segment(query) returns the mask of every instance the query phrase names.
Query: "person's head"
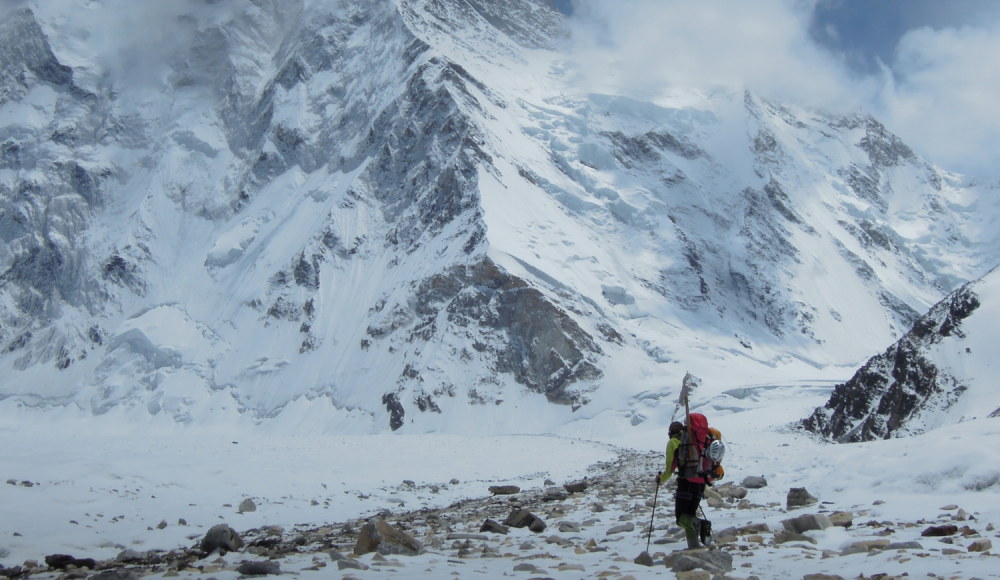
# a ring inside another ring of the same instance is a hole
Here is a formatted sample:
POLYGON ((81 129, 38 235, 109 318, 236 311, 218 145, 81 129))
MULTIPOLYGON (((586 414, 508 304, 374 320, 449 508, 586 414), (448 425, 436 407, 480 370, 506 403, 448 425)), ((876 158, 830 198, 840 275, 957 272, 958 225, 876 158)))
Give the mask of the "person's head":
POLYGON ((670 424, 669 429, 669 436, 673 437, 680 434, 684 428, 683 424, 675 421, 670 424))

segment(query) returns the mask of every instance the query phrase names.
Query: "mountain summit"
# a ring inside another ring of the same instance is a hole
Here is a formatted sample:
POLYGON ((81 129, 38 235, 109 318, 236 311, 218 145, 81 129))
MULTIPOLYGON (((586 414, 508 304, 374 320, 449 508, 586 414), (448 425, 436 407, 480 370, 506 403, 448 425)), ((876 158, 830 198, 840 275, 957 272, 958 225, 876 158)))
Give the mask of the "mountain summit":
POLYGON ((0 399, 34 407, 56 406, 186 423, 222 417, 258 422, 273 418, 343 433, 383 431, 542 432, 577 418, 637 421, 639 402, 660 399, 689 370, 722 387, 782 378, 838 376, 903 334, 933 302, 994 266, 998 241, 986 226, 998 211, 995 194, 922 159, 871 116, 820 114, 737 91, 645 102, 624 95, 590 94, 574 85, 574 70, 585 66, 563 50, 565 18, 549 0, 426 0, 307 2, 257 0, 243 4, 179 2, 157 14, 169 32, 152 51, 112 8, 97 6, 65 15, 41 4, 11 12, 0 27, 0 348, 0 399))

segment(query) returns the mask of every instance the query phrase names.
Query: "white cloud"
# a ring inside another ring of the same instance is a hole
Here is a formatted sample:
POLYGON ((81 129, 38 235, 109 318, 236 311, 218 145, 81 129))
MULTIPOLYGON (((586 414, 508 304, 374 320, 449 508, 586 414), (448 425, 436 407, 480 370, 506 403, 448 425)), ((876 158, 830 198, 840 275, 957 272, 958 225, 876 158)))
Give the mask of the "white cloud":
POLYGON ((626 94, 649 99, 681 89, 748 89, 761 96, 837 112, 869 110, 922 155, 945 168, 971 174, 1000 175, 1000 108, 996 104, 1000 89, 1000 29, 987 27, 937 30, 923 29, 908 32, 899 43, 897 60, 879 76, 860 77, 850 71, 843 58, 817 45, 808 33, 815 0, 762 0, 751 2, 652 0, 578 0, 572 31, 571 50, 582 68, 578 80, 586 90, 626 94))
POLYGON ((587 71, 584 81, 593 86, 631 94, 654 95, 659 91, 680 88, 713 89, 719 87, 738 89, 746 88, 765 96, 819 106, 853 107, 860 103, 859 86, 867 84, 852 80, 842 60, 816 46, 807 32, 814 2, 799 0, 763 0, 752 2, 689 2, 658 0, 580 0, 573 32, 573 50, 587 71))
POLYGON ((971 174, 1000 175, 1000 43, 1000 27, 967 28, 936 30, 926 28, 910 31, 900 40, 891 76, 880 96, 879 112, 887 124, 905 140, 913 144, 932 161, 949 168, 971 174))

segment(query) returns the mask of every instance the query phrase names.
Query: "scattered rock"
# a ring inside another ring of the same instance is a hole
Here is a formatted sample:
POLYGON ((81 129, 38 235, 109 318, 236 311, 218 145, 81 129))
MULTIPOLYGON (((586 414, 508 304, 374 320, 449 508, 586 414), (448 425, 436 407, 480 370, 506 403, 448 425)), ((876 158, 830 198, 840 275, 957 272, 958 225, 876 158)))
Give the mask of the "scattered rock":
POLYGON ((881 500, 875 500, 872 505, 875 506, 877 506, 885 504, 885 501, 881 500))
POLYGON ((855 541, 849 548, 858 548, 866 550, 864 551, 879 550, 885 550, 890 544, 890 540, 879 539, 875 540, 855 541))
POLYGON ((968 552, 984 552, 992 549, 992 545, 991 540, 984 538, 973 541, 973 543, 968 546, 968 552))
POLYGON ((787 509, 791 509, 808 506, 816 504, 819 500, 813 496, 804 488, 791 488, 787 494, 786 503, 787 509))
POLYGON ((248 498, 242 501, 239 505, 238 510, 239 513, 255 512, 257 508, 256 504, 254 503, 252 499, 248 498))
POLYGON ((922 537, 941 537, 955 535, 958 531, 958 526, 947 524, 949 525, 931 526, 924 530, 921 534, 922 537))
POLYGON ((712 580, 712 576, 710 572, 703 570, 693 570, 689 571, 676 572, 676 580, 712 580))
POLYGON ((447 541, 466 540, 471 540, 483 542, 488 541, 490 537, 480 534, 456 533, 452 532, 454 533, 449 533, 446 537, 447 541))
POLYGON ((701 569, 713 574, 724 574, 732 570, 733 555, 720 550, 709 551, 700 549, 698 550, 688 550, 674 553, 678 555, 667 559, 667 565, 670 565, 673 572, 686 572, 697 569, 701 569))
POLYGON ((267 561, 250 561, 244 562, 237 567, 236 571, 243 575, 254 576, 258 576, 274 574, 281 574, 279 562, 269 560, 267 561))
POLYGON ((580 525, 573 522, 563 521, 558 524, 558 530, 563 533, 581 533, 581 529, 580 525))
POLYGON ((184 518, 180 518, 178 521, 178 526, 186 526, 187 524, 186 520, 184 518))
POLYGON ((907 541, 905 542, 895 542, 891 543, 884 548, 887 550, 922 550, 923 546, 919 542, 913 541, 907 541))
POLYGON ((345 558, 337 561, 338 570, 352 569, 357 570, 367 570, 370 568, 368 566, 360 562, 350 559, 345 558))
POLYGON ((400 555, 415 556, 422 552, 422 545, 410 535, 380 519, 375 519, 368 522, 362 527, 357 541, 354 548, 354 554, 358 556, 376 551, 383 555, 400 555))
POLYGON ((217 549, 221 550, 234 552, 239 550, 243 544, 242 540, 235 530, 225 524, 218 524, 210 529, 206 534, 200 545, 202 552, 211 553, 217 549))
POLYGON ((819 573, 814 574, 808 574, 803 577, 803 580, 844 580, 844 578, 838 575, 831 575, 819 573))
POLYGON ((450 486, 451 485, 456 485, 460 484, 460 481, 456 478, 454 478, 449 481, 450 486))
POLYGON ((633 522, 629 522, 622 525, 615 526, 609 529, 606 533, 606 535, 611 535, 621 533, 626 533, 635 531, 635 526, 633 522))
POLYGON ((548 487, 545 491, 542 501, 561 501, 567 498, 568 496, 567 492, 563 488, 557 487, 548 487))
POLYGON ((782 524, 786 530, 801 534, 807 531, 816 530, 823 530, 833 526, 830 518, 822 514, 807 514, 795 518, 783 520, 782 524))
POLYGON ((634 559, 634 563, 643 566, 652 567, 654 563, 652 558, 647 551, 643 551, 634 559))
POLYGON ((849 528, 853 525, 853 513, 848 511, 837 511, 829 515, 829 518, 833 526, 849 528))
POLYGON ((797 541, 806 542, 816 544, 816 540, 812 538, 799 533, 786 530, 782 530, 775 533, 774 538, 774 544, 782 544, 797 541))
POLYGON ((518 486, 510 485, 506 485, 502 486, 491 486, 487 489, 494 495, 512 495, 517 494, 521 491, 518 486))
POLYGON ((58 554, 54 554, 45 557, 45 562, 50 568, 57 569, 64 569, 68 566, 72 565, 78 568, 88 568, 92 570, 95 568, 96 564, 95 560, 90 558, 78 559, 70 555, 58 554))
POLYGON ((742 481, 741 486, 750 489, 760 489, 766 487, 767 483, 766 479, 762 476, 759 477, 755 476, 748 476, 742 481))
POLYGON ((599 513, 607 511, 603 504, 597 503, 595 503, 592 508, 591 511, 595 513, 599 513))
POLYGON ((555 485, 555 482, 548 478, 544 480, 543 485, 546 486, 551 486, 555 485))
POLYGON ((168 528, 168 523, 164 520, 160 520, 162 521, 156 526, 158 530, 159 529, 165 529, 167 526, 168 528))
POLYGON ((534 573, 536 571, 536 567, 534 565, 527 563, 520 563, 515 565, 513 569, 516 572, 523 571, 530 572, 534 573))
POLYGON ((344 555, 336 549, 332 549, 327 552, 330 557, 332 561, 337 561, 345 559, 344 555))
POLYGON ((720 488, 721 493, 727 497, 738 499, 743 499, 747 497, 748 493, 748 489, 743 487, 735 486, 731 486, 724 488, 720 488))
POLYGON ((100 572, 90 577, 89 580, 139 580, 139 575, 134 570, 128 569, 109 569, 100 572))
POLYGON ((564 489, 569 493, 584 493, 589 485, 586 480, 564 484, 564 489))
POLYGON ((518 528, 523 528, 527 527, 530 531, 537 533, 544 531, 546 525, 542 519, 536 516, 527 510, 520 509, 516 509, 504 520, 503 525, 518 528))
POLYGON ((959 509, 959 506, 955 504, 950 504, 943 507, 939 508, 940 510, 945 511, 950 511, 959 509))
POLYGON ((486 519, 482 525, 479 531, 484 532, 502 534, 506 535, 509 531, 509 528, 491 519, 486 519))

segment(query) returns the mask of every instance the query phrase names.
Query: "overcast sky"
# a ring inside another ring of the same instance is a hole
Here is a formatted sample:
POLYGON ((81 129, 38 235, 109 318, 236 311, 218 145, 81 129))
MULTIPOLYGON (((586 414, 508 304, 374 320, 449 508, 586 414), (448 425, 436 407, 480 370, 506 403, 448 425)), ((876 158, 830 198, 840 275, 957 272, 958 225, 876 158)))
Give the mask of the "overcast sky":
POLYGON ((596 87, 654 98, 657 93, 688 87, 704 89, 745 87, 762 96, 838 111, 869 111, 928 159, 948 169, 972 175, 1000 176, 1000 1, 992 0, 710 0, 554 0, 571 18, 576 58, 587 64, 589 81, 596 87))

